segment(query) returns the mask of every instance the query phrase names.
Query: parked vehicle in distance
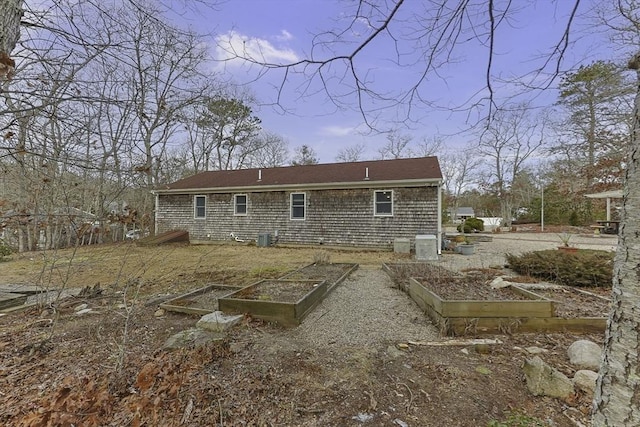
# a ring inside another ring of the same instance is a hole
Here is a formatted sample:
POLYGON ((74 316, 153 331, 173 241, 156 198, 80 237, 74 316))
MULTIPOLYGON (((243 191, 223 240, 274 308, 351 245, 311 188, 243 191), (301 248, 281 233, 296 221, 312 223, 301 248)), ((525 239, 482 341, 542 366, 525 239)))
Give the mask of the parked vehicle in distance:
POLYGON ((129 231, 125 234, 125 239, 128 240, 137 240, 147 235, 148 233, 143 231, 143 230, 138 229, 134 229, 129 231))

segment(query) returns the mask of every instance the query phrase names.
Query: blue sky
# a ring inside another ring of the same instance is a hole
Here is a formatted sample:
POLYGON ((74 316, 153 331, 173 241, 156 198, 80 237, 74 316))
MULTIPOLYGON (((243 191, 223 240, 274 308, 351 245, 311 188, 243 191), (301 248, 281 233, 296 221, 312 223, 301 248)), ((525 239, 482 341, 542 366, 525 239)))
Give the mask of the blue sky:
MULTIPOLYGON (((229 0, 211 9, 200 8, 189 20, 198 31, 211 33, 211 54, 218 60, 229 58, 221 45, 246 51, 255 56, 261 55, 270 62, 285 63, 308 57, 313 45, 313 36, 327 30, 345 27, 352 2, 343 0, 229 0)), ((256 110, 265 129, 278 133, 287 139, 291 148, 304 144, 313 146, 322 162, 332 162, 340 148, 361 143, 366 144, 366 158, 377 158, 377 149, 386 141, 383 135, 368 134, 362 115, 356 110, 354 97, 340 98, 346 108, 336 108, 318 84, 303 94, 300 87, 310 81, 302 76, 295 76, 287 81, 283 91, 281 105, 287 111, 265 105, 256 110)), ((399 133, 413 135, 415 141, 436 135, 445 135, 451 147, 461 147, 474 138, 466 129, 484 112, 477 110, 455 114, 447 108, 463 105, 470 99, 479 99, 477 93, 483 86, 486 69, 486 51, 476 43, 470 43, 456 51, 453 63, 445 64, 430 76, 420 93, 438 108, 416 105, 414 121, 408 125, 396 123, 399 133)), ((524 74, 537 66, 541 57, 558 40, 568 13, 569 1, 522 1, 514 2, 523 8, 502 26, 497 38, 494 71, 498 99, 503 100, 520 90, 512 84, 499 82, 524 74)), ((388 60, 393 57, 393 46, 388 41, 378 43, 358 57, 360 66, 367 70, 377 90, 394 91, 413 79, 421 71, 420 63, 400 69, 388 60)), ((282 71, 275 70, 257 80, 258 67, 234 60, 215 64, 216 71, 238 83, 246 85, 263 104, 272 103, 278 92, 275 88, 281 81, 282 71)), ((600 59, 610 59, 604 36, 589 29, 589 22, 581 16, 589 11, 592 2, 583 0, 574 35, 576 43, 568 52, 565 67, 600 59)), ((384 108, 377 113, 381 116, 380 126, 404 113, 405 106, 384 108)), ((409 18, 424 2, 408 0, 403 6, 401 18, 409 18)), ((363 23, 350 31, 348 40, 366 36, 369 28, 363 23)), ((553 90, 536 98, 535 102, 540 105, 554 103, 557 94, 553 90)), ((404 26, 395 26, 394 31, 399 34, 417 23, 408 21, 404 26)), ((403 48, 408 62, 417 58, 412 48, 403 48)), ((332 94, 344 93, 347 87, 332 83, 332 94)))

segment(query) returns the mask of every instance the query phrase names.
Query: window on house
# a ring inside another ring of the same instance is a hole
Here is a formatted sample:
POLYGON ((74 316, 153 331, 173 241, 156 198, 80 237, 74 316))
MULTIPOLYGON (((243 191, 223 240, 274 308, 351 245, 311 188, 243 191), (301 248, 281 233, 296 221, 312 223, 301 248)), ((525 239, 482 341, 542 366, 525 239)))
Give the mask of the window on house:
POLYGON ((206 218, 206 196, 195 196, 194 199, 194 217, 197 218, 206 218))
POLYGON ((393 191, 375 191, 374 214, 376 216, 393 216, 393 191))
POLYGON ((237 215, 246 215, 247 213, 247 195, 235 195, 234 198, 234 214, 237 215))
POLYGON ((291 199, 290 203, 291 207, 291 219, 305 219, 305 215, 306 195, 305 193, 291 193, 291 199))

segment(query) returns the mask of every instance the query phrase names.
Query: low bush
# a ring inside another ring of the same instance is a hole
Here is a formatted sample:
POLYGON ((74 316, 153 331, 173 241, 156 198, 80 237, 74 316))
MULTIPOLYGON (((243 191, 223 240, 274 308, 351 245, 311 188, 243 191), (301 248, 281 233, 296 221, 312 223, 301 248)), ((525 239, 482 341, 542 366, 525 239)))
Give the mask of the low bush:
POLYGON ((5 257, 9 256, 12 252, 11 248, 7 245, 4 241, 0 240, 0 262, 5 261, 5 257))
POLYGON ((484 221, 478 218, 467 218, 462 224, 458 225, 457 229, 459 232, 470 233, 480 231, 484 231, 484 221))
POLYGON ((613 269, 613 253, 604 251, 581 250, 575 253, 567 253, 556 250, 546 250, 525 253, 520 255, 507 254, 506 258, 510 268, 520 274, 532 276, 564 285, 583 287, 610 287, 612 283, 613 269))

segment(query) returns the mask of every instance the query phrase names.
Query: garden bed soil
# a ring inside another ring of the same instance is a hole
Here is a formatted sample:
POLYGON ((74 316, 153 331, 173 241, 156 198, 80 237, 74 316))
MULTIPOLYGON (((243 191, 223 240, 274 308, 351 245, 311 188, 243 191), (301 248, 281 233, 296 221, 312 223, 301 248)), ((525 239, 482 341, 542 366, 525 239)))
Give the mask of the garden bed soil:
POLYGON ((315 280, 265 280, 237 291, 227 296, 230 298, 263 301, 273 301, 291 303, 297 302, 307 295, 323 282, 315 280))
POLYGON ((338 283, 357 268, 357 264, 349 263, 313 263, 281 277, 281 279, 296 280, 325 280, 332 286, 338 283))
POLYGON ((490 286, 490 284, 483 281, 469 281, 469 278, 463 277, 455 277, 448 283, 439 282, 421 278, 416 278, 420 283, 445 300, 467 300, 471 301, 488 300, 509 300, 520 301, 531 300, 532 298, 522 294, 509 287, 495 289, 490 286))
POLYGON ((237 286, 230 286, 215 284, 209 284, 203 287, 179 296, 160 304, 160 308, 170 311, 186 313, 186 314, 203 315, 211 313, 218 310, 218 299, 229 294, 241 288, 237 286))
POLYGON ((602 294, 602 288, 593 288, 581 289, 565 287, 564 288, 542 289, 532 289, 533 292, 546 298, 556 302, 555 307, 555 316, 562 318, 600 318, 607 317, 610 309, 610 300, 598 294, 602 294))
MULTIPOLYGON (((399 283, 401 289, 409 274, 419 273, 422 277, 409 279, 408 292, 414 300, 440 328, 442 334, 462 334, 493 333, 497 331, 521 332, 565 330, 579 332, 599 332, 605 329, 609 303, 604 297, 576 288, 531 289, 532 285, 514 286, 498 289, 491 289, 490 282, 499 271, 491 269, 470 270, 463 273, 455 273, 437 266, 429 265, 420 266, 411 262, 404 267, 401 263, 384 267, 399 283), (554 304, 547 310, 538 304, 543 301, 549 301, 554 304), (522 307, 517 306, 518 302, 522 302, 522 307)), ((521 282, 529 282, 528 277, 521 282)))

